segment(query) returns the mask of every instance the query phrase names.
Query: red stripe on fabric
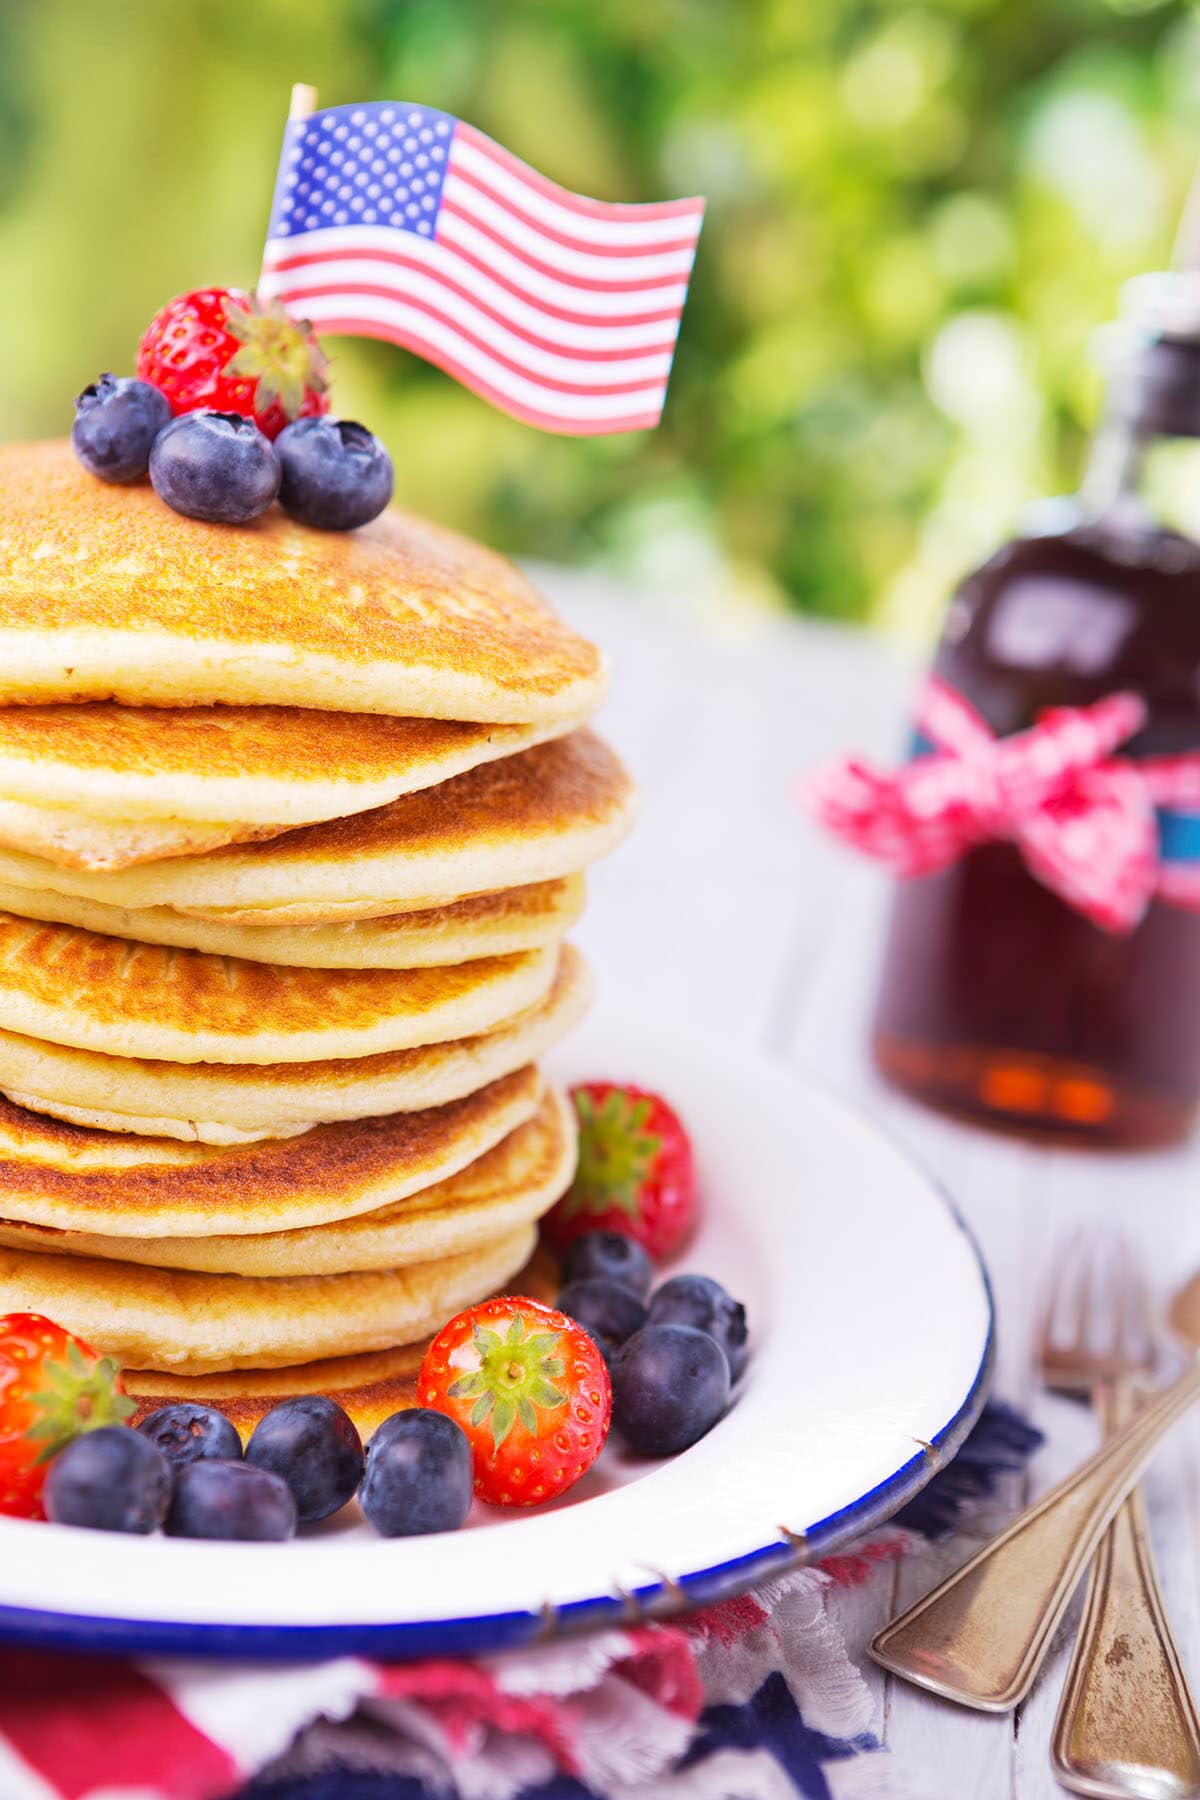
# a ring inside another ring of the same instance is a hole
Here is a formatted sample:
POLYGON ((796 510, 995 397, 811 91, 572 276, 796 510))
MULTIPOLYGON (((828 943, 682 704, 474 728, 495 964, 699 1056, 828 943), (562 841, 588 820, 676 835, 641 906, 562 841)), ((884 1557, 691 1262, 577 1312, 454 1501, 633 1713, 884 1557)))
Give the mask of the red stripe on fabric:
POLYGON ((689 1615, 682 1628, 706 1638, 711 1638, 726 1649, 739 1642, 753 1630, 765 1624, 770 1614, 752 1595, 743 1595, 696 1611, 689 1615))
MULTIPOLYGON (((618 293, 635 292, 687 281, 687 271, 679 271, 652 277, 635 276, 614 280, 579 276, 553 264, 545 262, 518 248, 513 241, 486 224, 450 199, 442 198, 439 219, 449 216, 459 219, 510 255, 524 266, 561 284, 589 291, 618 293)), ((450 240, 457 254, 466 254, 457 242, 450 240)), ((489 274, 491 269, 481 264, 489 274)))
POLYGON ((814 1565, 837 1586, 844 1587, 862 1586, 880 1564, 897 1560, 907 1553, 910 1541, 898 1535, 870 1542, 853 1554, 827 1557, 814 1565))
POLYGON ((242 1773, 225 1750, 198 1731, 176 1708, 167 1693, 132 1664, 117 1660, 22 1651, 0 1654, 0 1732, 20 1755, 65 1800, 78 1800, 97 1789, 163 1790, 174 1800, 217 1800, 235 1787, 242 1773))
POLYGON ((629 245, 605 245, 565 233, 547 224, 535 215, 525 211, 509 197, 491 187, 472 172, 460 166, 454 166, 452 172, 456 180, 483 195, 523 224, 562 247, 589 254, 614 258, 666 253, 694 249, 697 232, 684 237, 676 236, 645 244, 629 245))
POLYGON ((606 435, 620 431, 649 429, 657 426, 662 410, 611 419, 578 419, 531 408, 506 396, 490 383, 476 376, 451 357, 418 336, 393 329, 369 320, 346 317, 321 321, 322 334, 371 337, 407 348, 429 361, 502 410, 523 421, 562 435, 606 435))
POLYGON ((629 1630, 630 1655, 615 1664, 613 1672, 669 1712, 690 1722, 697 1720, 705 1703, 705 1692, 697 1669, 694 1643, 683 1629, 659 1626, 629 1630))
MULTIPOLYGON (((486 274, 498 286, 548 317, 583 326, 630 326, 679 320, 681 306, 627 314, 599 315, 560 308, 537 298, 531 292, 499 274, 482 260, 460 246, 446 244, 439 247, 465 261, 472 267, 486 274)), ((282 257, 268 255, 264 265, 275 273, 332 262, 350 260, 379 261, 427 274, 504 322, 503 318, 482 302, 464 286, 427 263, 402 252, 365 248, 324 250, 282 257)), ((671 285, 660 281, 656 286, 671 285)))
MULTIPOLYGON (((446 325, 502 362, 507 361, 503 353, 490 346, 487 341, 432 303, 418 299, 399 286, 354 281, 319 284, 289 284, 284 295, 288 303, 300 305, 313 298, 343 296, 347 299, 365 297, 399 301, 446 325)), ((583 363, 620 361, 673 353, 674 341, 630 349, 577 349, 563 346, 536 335, 505 319, 495 310, 485 307, 435 273, 429 272, 434 281, 455 291, 521 341, 551 354, 583 363)), ((531 369, 514 363, 513 367, 540 381, 544 378, 531 369)), ((616 392, 617 388, 609 386, 599 391, 616 392)), ((633 384, 644 387, 646 381, 633 384)))
POLYGON ((697 213, 698 200, 694 197, 675 201, 651 203, 608 203, 579 195, 556 184, 477 129, 460 121, 453 134, 549 198, 572 210, 614 222, 673 217, 697 213))
POLYGON ((474 1727, 483 1724, 506 1733, 518 1733, 535 1738, 550 1752, 563 1772, 574 1775, 581 1773, 569 1711, 547 1696, 510 1696, 501 1690, 491 1676, 472 1664, 433 1659, 418 1664, 379 1666, 378 1696, 414 1699, 433 1713, 452 1747, 466 1748, 474 1727))

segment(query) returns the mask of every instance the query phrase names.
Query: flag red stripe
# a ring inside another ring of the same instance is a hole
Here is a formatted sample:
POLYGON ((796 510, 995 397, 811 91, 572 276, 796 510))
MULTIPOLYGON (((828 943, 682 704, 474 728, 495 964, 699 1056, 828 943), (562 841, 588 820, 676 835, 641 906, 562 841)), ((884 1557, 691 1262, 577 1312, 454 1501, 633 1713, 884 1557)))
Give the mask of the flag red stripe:
MULTIPOLYGON (((445 311, 399 288, 376 283, 354 281, 325 283, 289 283, 279 296, 290 306, 300 307, 313 298, 344 296, 348 299, 366 297, 400 301, 453 329, 497 360, 506 361, 504 354, 445 311)), ((582 362, 610 362, 674 353, 674 340, 628 349, 581 349, 563 346, 527 331, 475 299, 459 287, 455 291, 512 335, 536 348, 561 357, 582 362)), ((528 365, 513 363, 513 367, 539 381, 545 379, 528 365)), ((449 289, 455 286, 436 274, 432 278, 449 289)), ((621 391, 609 385, 604 391, 621 391)), ((646 381, 634 384, 643 387, 646 381)))
MULTIPOLYGON (((497 285, 548 317, 583 326, 628 326, 679 320, 681 308, 660 309, 637 313, 605 315, 582 313, 552 305, 537 298, 500 274, 460 245, 445 244, 443 248, 485 274, 497 285)), ((383 262, 430 275, 483 310, 493 311, 467 288, 441 271, 400 251, 363 248, 279 256, 268 254, 265 265, 273 272, 283 272, 333 261, 358 260, 383 262)), ((655 286, 673 285, 669 278, 649 285, 655 286)))
POLYGON ((592 240, 572 236, 549 225, 535 215, 525 211, 509 197, 490 187, 473 173, 458 164, 451 169, 454 180, 468 186, 511 214, 523 224, 550 240, 571 250, 598 256, 629 259, 645 255, 655 255, 694 249, 698 233, 694 232, 684 236, 677 235, 632 246, 598 244, 592 240))
MULTIPOLYGON (((617 293, 643 291, 669 284, 686 283, 689 272, 685 270, 652 276, 633 276, 616 279, 585 277, 565 271, 560 266, 542 261, 519 249, 514 243, 452 200, 444 197, 441 203, 439 219, 449 215, 458 218, 509 254, 523 265, 562 284, 585 290, 617 293)), ((454 238, 448 240, 459 255, 469 254, 454 238)), ((491 268, 479 259, 473 258, 477 265, 490 274, 491 268)))
POLYGON ((699 216, 701 209, 694 198, 654 203, 607 203, 576 194, 544 176, 493 140, 473 127, 460 121, 452 137, 459 137, 503 168, 563 207, 591 216, 619 221, 634 221, 685 216, 699 216))
POLYGON ((241 1773, 228 1753, 194 1727, 175 1706, 165 1691, 130 1663, 95 1657, 77 1659, 24 1650, 0 1655, 0 1732, 31 1768, 66 1800, 79 1800, 99 1789, 169 1792, 174 1800, 213 1800, 231 1793, 241 1773))
POLYGON ((399 331, 376 322, 350 315, 321 321, 322 334, 367 336, 399 344, 441 368, 465 386, 504 410, 526 422, 563 435, 593 435, 652 428, 658 423, 660 412, 636 414, 610 419, 579 419, 528 407, 475 375, 455 359, 416 335, 399 331))
MULTIPOLYGON (((411 308, 443 324, 459 338, 508 371, 551 392, 585 398, 619 395, 644 391, 648 387, 666 384, 667 372, 651 374, 635 379, 609 383, 566 380, 547 376, 503 353, 433 308, 407 296, 385 291, 382 297, 411 308)), ((335 288, 333 292, 336 297, 352 301, 355 295, 353 290, 335 288)), ((321 333, 333 329, 323 317, 316 322, 321 333)), ((290 294, 285 292, 281 297, 286 303, 290 301, 290 294)))

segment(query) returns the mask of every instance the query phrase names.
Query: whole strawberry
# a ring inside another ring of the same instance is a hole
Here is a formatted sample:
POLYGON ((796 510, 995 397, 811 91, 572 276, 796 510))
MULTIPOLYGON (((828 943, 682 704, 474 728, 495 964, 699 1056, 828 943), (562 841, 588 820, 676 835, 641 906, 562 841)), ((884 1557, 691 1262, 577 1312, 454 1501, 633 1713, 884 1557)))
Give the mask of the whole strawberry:
POLYGON ((43 1517, 42 1490, 51 1460, 71 1440, 86 1431, 123 1422, 135 1409, 135 1403, 124 1394, 116 1361, 99 1355, 85 1342, 41 1315, 18 1313, 0 1316, 0 1513, 34 1519, 43 1517))
POLYGON ((579 1124, 579 1160, 573 1185, 542 1222, 548 1242, 561 1250, 583 1234, 597 1230, 616 1231, 636 1239, 656 1261, 667 1257, 681 1245, 696 1221, 697 1201, 693 1155, 688 1135, 678 1115, 660 1095, 634 1086, 592 1081, 571 1089, 579 1124))
POLYGON ((583 1329, 560 1312, 531 1299, 503 1297, 469 1308, 447 1323, 427 1350, 418 1379, 418 1403, 453 1418, 466 1434, 472 1449, 475 1491, 484 1501, 503 1506, 533 1505, 550 1499, 569 1489, 596 1460, 608 1434, 613 1392, 600 1348, 583 1329))
POLYGON ((264 310, 250 294, 213 286, 176 297, 160 310, 146 331, 138 350, 137 375, 163 392, 175 415, 203 409, 251 417, 267 437, 273 440, 291 421, 328 412, 327 361, 310 323, 292 318, 278 302, 264 310))

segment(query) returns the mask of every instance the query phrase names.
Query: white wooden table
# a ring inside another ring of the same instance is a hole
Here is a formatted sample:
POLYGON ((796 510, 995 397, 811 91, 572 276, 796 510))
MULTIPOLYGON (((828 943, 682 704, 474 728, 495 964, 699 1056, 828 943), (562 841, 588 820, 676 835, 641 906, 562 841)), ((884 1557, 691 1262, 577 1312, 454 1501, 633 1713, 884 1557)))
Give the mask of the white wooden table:
MULTIPOLYGON (((868 1111, 943 1182, 973 1227, 990 1267, 999 1307, 999 1393, 1029 1412, 1050 1440, 1032 1466, 1029 1491, 1049 1485, 1094 1442, 1085 1410, 1038 1393, 1031 1369, 1032 1322, 1040 1283, 1053 1246, 1078 1221, 1119 1223, 1139 1243, 1160 1299, 1200 1262, 1200 1148, 1132 1156, 1039 1148, 958 1124, 898 1097, 877 1078, 864 1052, 888 885, 882 873, 824 838, 798 813, 794 792, 797 773, 851 747, 895 759, 915 669, 878 641, 845 631, 775 619, 718 621, 694 617, 682 598, 669 605, 625 594, 598 579, 542 570, 538 577, 567 614, 611 653, 614 689, 603 722, 643 788, 643 818, 631 841, 596 871, 582 938, 600 973, 617 972, 671 1015, 770 1055, 833 1088, 868 1111)), ((994 1718, 933 1700, 864 1664, 878 1704, 875 1730, 935 1800, 1042 1800, 1063 1794, 1049 1772, 1047 1747, 1070 1644, 1065 1637, 1027 1703, 1013 1718, 994 1718)), ((1200 1690, 1200 1421, 1193 1415, 1160 1452, 1147 1481, 1160 1572, 1186 1667, 1200 1690)), ((846 1604, 856 1644, 964 1555, 961 1539, 949 1556, 911 1559, 846 1604)))

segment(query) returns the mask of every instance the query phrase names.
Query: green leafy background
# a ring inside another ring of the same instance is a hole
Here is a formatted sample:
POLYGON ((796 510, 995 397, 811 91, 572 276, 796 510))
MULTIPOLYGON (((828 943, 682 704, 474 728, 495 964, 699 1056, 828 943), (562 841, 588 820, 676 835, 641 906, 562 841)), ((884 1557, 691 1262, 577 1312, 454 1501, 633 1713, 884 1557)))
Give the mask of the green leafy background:
POLYGON ((315 81, 326 104, 380 96, 421 101, 464 115, 569 187, 628 201, 704 192, 710 204, 663 426, 656 433, 581 441, 540 434, 501 415, 433 369, 388 346, 334 340, 336 407, 381 431, 396 457, 399 490, 411 505, 522 554, 594 563, 699 607, 789 606, 924 634, 957 574, 1010 528, 1025 500, 1071 482, 1099 400, 1091 340, 1127 275, 1163 262, 1200 147, 1200 14, 1171 0, 934 0, 922 5, 819 0, 79 0, 0 0, 0 436, 14 438, 66 430, 74 392, 103 368, 128 370, 145 320, 170 294, 208 281, 254 283, 290 82, 315 81))

